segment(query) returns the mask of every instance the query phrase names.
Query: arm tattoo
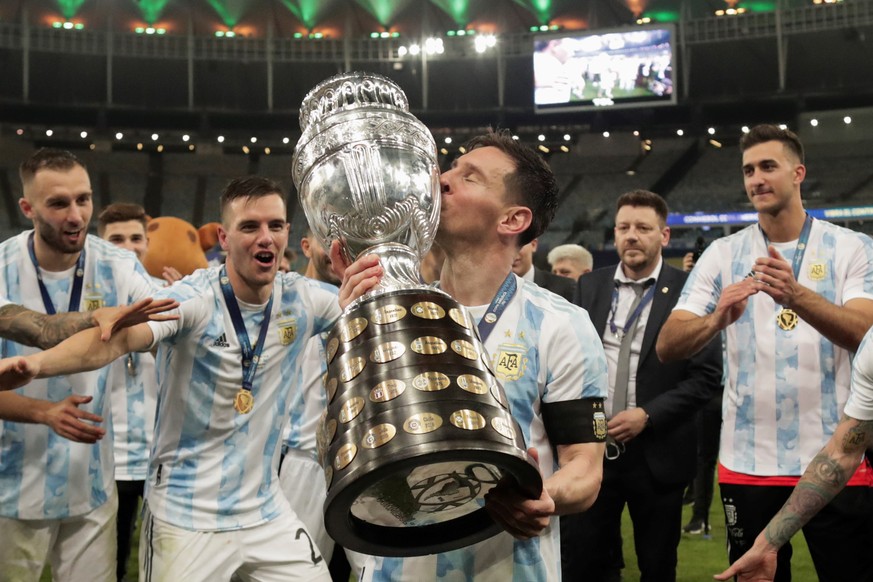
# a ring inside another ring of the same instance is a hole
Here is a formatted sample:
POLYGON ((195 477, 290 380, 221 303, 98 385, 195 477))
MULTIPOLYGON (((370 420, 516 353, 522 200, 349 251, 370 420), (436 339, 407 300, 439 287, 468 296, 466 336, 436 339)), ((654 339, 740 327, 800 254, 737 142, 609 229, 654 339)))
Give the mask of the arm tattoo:
POLYGON ((63 313, 51 316, 30 310, 19 305, 7 305, 0 308, 0 337, 22 344, 46 349, 51 347, 78 332, 93 326, 95 322, 90 312, 81 313, 77 312, 63 313))
POLYGON ((765 536, 768 542, 778 548, 784 544, 843 489, 861 461, 864 450, 868 445, 873 435, 873 421, 856 421, 844 415, 840 424, 849 423, 842 438, 834 447, 829 446, 817 454, 806 470, 801 480, 783 507, 771 521, 765 530, 765 536))

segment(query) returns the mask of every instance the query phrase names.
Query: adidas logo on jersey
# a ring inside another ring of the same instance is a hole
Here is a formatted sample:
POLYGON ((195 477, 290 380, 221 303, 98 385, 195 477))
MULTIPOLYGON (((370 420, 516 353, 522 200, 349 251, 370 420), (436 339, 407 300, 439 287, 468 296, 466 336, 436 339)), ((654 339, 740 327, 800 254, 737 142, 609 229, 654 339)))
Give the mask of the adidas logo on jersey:
POLYGON ((229 347, 225 333, 222 333, 214 342, 212 345, 214 347, 222 347, 224 348, 229 347))

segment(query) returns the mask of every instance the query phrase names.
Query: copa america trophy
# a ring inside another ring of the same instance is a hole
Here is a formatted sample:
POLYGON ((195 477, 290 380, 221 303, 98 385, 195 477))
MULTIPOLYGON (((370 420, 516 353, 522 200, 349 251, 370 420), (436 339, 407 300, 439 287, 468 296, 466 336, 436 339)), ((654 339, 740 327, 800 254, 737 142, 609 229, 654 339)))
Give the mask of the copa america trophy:
POLYGON ((462 306, 445 293, 421 283, 418 267, 434 238, 439 217, 440 191, 436 146, 428 129, 410 113, 405 93, 391 79, 368 73, 344 73, 320 83, 304 97, 300 112, 301 135, 292 160, 292 176, 311 229, 327 248, 337 239, 347 260, 366 254, 377 254, 384 272, 380 285, 347 307, 329 335, 326 346, 328 369, 323 379, 329 407, 319 430, 319 448, 327 485, 324 522, 331 537, 346 548, 373 555, 408 556, 442 552, 475 543, 501 531, 484 509, 484 495, 501 479, 512 476, 530 497, 539 497, 543 485, 536 464, 527 454, 521 430, 509 413, 507 399, 495 377, 475 324, 462 306))

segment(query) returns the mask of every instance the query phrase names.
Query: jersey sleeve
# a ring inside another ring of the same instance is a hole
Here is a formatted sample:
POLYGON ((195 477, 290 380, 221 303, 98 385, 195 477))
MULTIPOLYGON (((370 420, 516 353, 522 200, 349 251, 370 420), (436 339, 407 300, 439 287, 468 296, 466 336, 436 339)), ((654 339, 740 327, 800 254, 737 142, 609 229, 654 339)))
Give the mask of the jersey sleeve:
POLYGON ((546 371, 546 384, 543 396, 543 402, 555 402, 585 398, 602 399, 606 397, 608 381, 606 359, 601 340, 589 318, 587 312, 577 306, 563 324, 555 326, 553 334, 548 338, 547 351, 538 355, 545 359, 546 371))
POLYGON ((859 420, 868 421, 873 420, 873 328, 870 328, 864 338, 853 361, 853 367, 850 392, 844 411, 847 416, 859 420))
POLYGON ((140 262, 137 259, 133 264, 129 289, 128 303, 132 303, 137 301, 155 296, 161 289, 147 272, 140 262))
POLYGON ((842 295, 842 303, 844 304, 850 300, 860 298, 873 300, 873 239, 864 234, 856 233, 857 245, 849 260, 846 280, 842 295))
POLYGON ((704 316, 714 312, 722 290, 722 284, 720 262, 731 258, 723 256, 722 245, 716 240, 704 252, 688 276, 679 299, 672 311, 682 310, 690 312, 698 316, 704 316))

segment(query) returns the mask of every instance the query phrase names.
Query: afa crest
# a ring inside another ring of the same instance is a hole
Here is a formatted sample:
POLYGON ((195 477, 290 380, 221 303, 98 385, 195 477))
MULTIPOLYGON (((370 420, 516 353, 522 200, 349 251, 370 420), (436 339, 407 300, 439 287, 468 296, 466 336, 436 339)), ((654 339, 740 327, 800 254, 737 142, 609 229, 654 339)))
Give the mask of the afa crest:
POLYGON ((495 374, 502 381, 511 381, 520 379, 524 374, 526 369, 527 359, 524 346, 517 344, 501 344, 498 348, 496 359, 495 374))
POLYGON ((287 346, 295 341, 297 334, 297 324, 296 319, 292 318, 281 320, 277 322, 280 345, 287 346))
POLYGON ((607 422, 605 414, 602 412, 595 412, 593 416, 593 423, 594 435, 598 441, 605 441, 607 436, 607 422))
POLYGON ((810 264, 808 275, 810 280, 815 281, 821 281, 825 279, 826 275, 826 268, 825 264, 820 262, 810 264))

